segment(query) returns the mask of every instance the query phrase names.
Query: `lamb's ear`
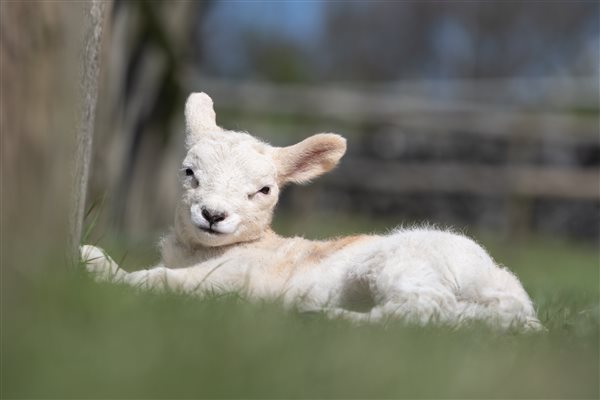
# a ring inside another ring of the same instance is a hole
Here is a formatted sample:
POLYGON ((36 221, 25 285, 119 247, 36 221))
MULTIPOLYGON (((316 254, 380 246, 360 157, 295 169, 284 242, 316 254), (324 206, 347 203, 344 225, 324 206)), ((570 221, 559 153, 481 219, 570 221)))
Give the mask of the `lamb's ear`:
POLYGON ((295 145, 282 148, 276 148, 274 157, 278 170, 279 184, 283 184, 287 182, 304 183, 332 169, 338 162, 344 154, 346 150, 346 140, 341 136, 334 134, 318 134, 310 137, 295 145))
POLYGON ((199 92, 190 94, 186 102, 185 109, 186 133, 186 147, 189 148, 204 134, 211 131, 219 131, 223 130, 216 124, 216 115, 213 106, 213 100, 205 93, 199 92))

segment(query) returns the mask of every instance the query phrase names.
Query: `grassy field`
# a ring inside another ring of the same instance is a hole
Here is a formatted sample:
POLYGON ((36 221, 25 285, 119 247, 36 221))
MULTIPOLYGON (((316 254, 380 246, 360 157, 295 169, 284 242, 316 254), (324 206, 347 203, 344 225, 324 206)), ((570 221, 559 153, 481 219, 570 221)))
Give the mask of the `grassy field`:
MULTIPOLYGON (((399 324, 354 326, 342 321, 327 320, 318 315, 303 315, 282 310, 277 304, 247 304, 234 297, 201 300, 175 295, 136 293, 125 287, 96 284, 84 275, 45 274, 44 279, 16 274, 9 295, 3 295, 2 360, 2 398, 194 398, 198 397, 291 398, 305 397, 382 398, 599 398, 599 327, 600 323, 598 253, 594 247, 540 238, 509 244, 490 237, 478 236, 498 261, 514 269, 533 298, 548 332, 539 334, 496 333, 479 326, 453 331, 436 327, 420 328, 399 324)), ((131 269, 148 263, 157 254, 145 244, 131 244, 125 266, 131 269)), ((314 238, 332 233, 312 221, 291 225, 279 221, 277 230, 303 232, 314 238)), ((359 223, 349 224, 341 221, 328 230, 354 232, 362 230, 359 223)), ((124 246, 106 241, 105 245, 119 258, 124 246)))

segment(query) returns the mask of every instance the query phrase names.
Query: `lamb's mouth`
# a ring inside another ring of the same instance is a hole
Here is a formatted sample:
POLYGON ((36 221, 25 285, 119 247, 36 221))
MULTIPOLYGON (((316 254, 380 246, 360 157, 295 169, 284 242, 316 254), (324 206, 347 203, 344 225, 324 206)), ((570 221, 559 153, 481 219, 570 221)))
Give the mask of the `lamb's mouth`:
POLYGON ((212 228, 199 227, 200 230, 211 235, 222 235, 225 233, 217 231, 212 228))

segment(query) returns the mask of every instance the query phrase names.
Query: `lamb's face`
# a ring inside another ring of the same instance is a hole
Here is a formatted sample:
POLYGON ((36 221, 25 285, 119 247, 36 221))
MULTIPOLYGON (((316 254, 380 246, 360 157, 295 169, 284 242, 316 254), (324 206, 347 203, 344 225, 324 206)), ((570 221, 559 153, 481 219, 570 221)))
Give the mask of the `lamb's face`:
POLYGON ((178 213, 178 228, 184 230, 186 238, 192 242, 206 246, 219 246, 251 240, 258 238, 268 229, 279 194, 276 163, 272 156, 272 148, 245 134, 236 132, 221 131, 207 134, 191 148, 182 164, 181 175, 183 194, 178 213))
POLYGON ((260 238, 270 225, 273 211, 278 199, 280 187, 289 182, 303 183, 333 168, 345 152, 345 139, 335 134, 317 134, 293 146, 280 148, 270 146, 245 133, 227 131, 217 126, 211 98, 203 93, 193 93, 187 100, 185 109, 188 153, 182 164, 181 174, 183 193, 176 215, 176 228, 179 238, 188 244, 214 247, 254 240, 260 238))

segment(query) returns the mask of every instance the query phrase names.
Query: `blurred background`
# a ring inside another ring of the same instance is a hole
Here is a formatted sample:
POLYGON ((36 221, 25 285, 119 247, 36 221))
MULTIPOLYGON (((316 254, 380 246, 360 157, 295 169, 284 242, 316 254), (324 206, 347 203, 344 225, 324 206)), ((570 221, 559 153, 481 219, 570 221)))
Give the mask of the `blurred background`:
POLYGON ((1 397, 245 397, 321 397, 598 398, 600 184, 600 7, 598 1, 106 1, 102 26, 90 24, 91 1, 0 1, 0 103, 1 151, 0 276, 2 303, 1 397), (134 294, 128 289, 94 285, 65 273, 65 248, 78 120, 93 109, 89 93, 81 90, 89 34, 103 27, 99 57, 98 95, 84 241, 101 245, 127 269, 140 269, 158 261, 157 240, 170 227, 178 194, 178 173, 184 154, 183 102, 191 91, 206 91, 214 99, 218 123, 225 128, 246 131, 275 145, 289 145, 317 132, 336 132, 348 138, 348 152, 337 169, 309 185, 290 187, 283 193, 274 223, 277 233, 318 238, 356 232, 384 232, 397 226, 428 223, 468 233, 486 246, 498 262, 509 266, 520 277, 549 333, 530 337, 493 334, 484 330, 449 331, 370 326, 360 328, 281 312, 277 307, 134 294))
MULTIPOLYGON (((210 1, 186 2, 113 1, 105 19, 92 169, 87 205, 102 203, 99 230, 134 240, 153 240, 170 225, 178 192, 176 175, 183 153, 183 102, 191 91, 205 91, 214 98, 219 123, 225 128, 245 130, 276 145, 288 145, 316 132, 336 132, 349 138, 349 150, 338 170, 306 187, 290 187, 282 197, 276 224, 284 220, 301 230, 306 221, 322 221, 322 213, 338 221, 363 221, 389 227, 425 222, 467 230, 482 230, 513 239, 537 233, 587 241, 598 240, 600 219, 599 64, 600 55, 598 3, 593 1, 513 2, 312 2, 210 1)), ((3 171, 25 191, 32 189, 28 181, 50 183, 56 193, 40 193, 36 205, 41 219, 61 219, 62 195, 73 132, 68 123, 76 112, 77 60, 84 21, 84 5, 59 2, 9 2, 3 5, 2 35, 3 133, 3 171), (19 149, 27 148, 32 157, 18 157, 19 149)), ((17 191, 4 193, 9 203, 21 208, 26 198, 17 191)), ((11 211, 2 216, 9 219, 18 214, 11 211)))

